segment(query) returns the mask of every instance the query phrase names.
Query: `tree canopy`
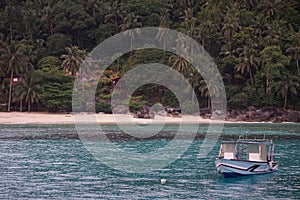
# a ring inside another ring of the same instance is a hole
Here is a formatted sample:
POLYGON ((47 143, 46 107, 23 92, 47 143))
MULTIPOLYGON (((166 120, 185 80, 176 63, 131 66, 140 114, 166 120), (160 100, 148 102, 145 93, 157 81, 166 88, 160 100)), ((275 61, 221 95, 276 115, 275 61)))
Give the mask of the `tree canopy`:
MULTIPOLYGON (((270 105, 286 108, 300 109, 300 90, 299 86, 300 74, 299 66, 300 52, 300 0, 294 0, 181 0, 89 0, 85 1, 77 0, 9 0, 0 2, 0 48, 1 52, 0 61, 0 103, 7 106, 1 110, 16 110, 23 102, 28 104, 28 110, 71 111, 71 97, 74 78, 79 74, 79 67, 85 55, 100 43, 111 36, 123 31, 138 27, 147 27, 151 26, 176 30, 186 34, 194 39, 202 45, 212 57, 217 65, 225 83, 229 108, 244 108, 248 106, 262 107, 270 105), (16 91, 33 91, 25 97, 16 91), (14 98, 19 96, 19 100, 11 99, 14 92, 14 98)), ((154 61, 166 64, 182 73, 191 82, 201 106, 206 106, 209 101, 209 89, 214 87, 203 85, 203 80, 190 64, 180 56, 169 53, 165 53, 158 59, 156 50, 138 50, 122 56, 115 61, 101 80, 96 93, 96 101, 102 105, 108 105, 114 78, 122 75, 136 64, 154 61)), ((160 102, 175 102, 167 89, 159 86, 143 87, 145 91, 137 95, 151 103, 160 102), (147 92, 157 93, 149 99, 147 92)), ((157 35, 157 39, 165 44, 168 39, 161 30, 157 35)), ((130 30, 131 47, 139 33, 130 30)), ((106 107, 100 110, 110 110, 106 107)))

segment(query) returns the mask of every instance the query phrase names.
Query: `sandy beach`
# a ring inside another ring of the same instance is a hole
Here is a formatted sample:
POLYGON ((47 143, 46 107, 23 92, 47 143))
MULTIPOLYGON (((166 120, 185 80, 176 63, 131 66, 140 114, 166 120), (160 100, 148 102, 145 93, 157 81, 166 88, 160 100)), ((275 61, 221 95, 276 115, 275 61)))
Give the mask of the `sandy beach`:
MULTIPOLYGON (((211 123, 213 121, 208 119, 204 119, 199 116, 183 116, 179 118, 177 117, 167 117, 157 116, 153 119, 144 119, 134 118, 133 115, 106 114, 96 114, 84 113, 76 114, 58 113, 60 114, 54 113, 55 114, 50 113, 34 112, 29 113, 27 112, 0 112, 0 124, 64 124, 87 123, 112 124, 132 124, 130 123, 139 124, 163 124, 198 123, 211 123)), ((221 121, 212 120, 215 122, 217 123, 221 121)))

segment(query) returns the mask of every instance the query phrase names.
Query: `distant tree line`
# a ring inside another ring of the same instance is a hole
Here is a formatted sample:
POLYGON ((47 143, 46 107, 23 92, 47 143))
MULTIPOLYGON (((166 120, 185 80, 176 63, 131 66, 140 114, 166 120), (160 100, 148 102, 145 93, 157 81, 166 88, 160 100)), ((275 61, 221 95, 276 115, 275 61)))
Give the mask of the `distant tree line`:
MULTIPOLYGON (((225 83, 229 109, 244 109, 249 106, 262 107, 270 105, 285 108, 300 109, 300 69, 299 65, 300 53, 300 0, 138 0, 5 0, 0 2, 0 110, 4 111, 19 110, 32 110, 57 112, 62 111, 71 111, 72 94, 74 78, 81 74, 79 67, 85 57, 96 45, 119 32, 139 27, 160 27, 173 29, 188 35, 200 43, 210 54, 217 65, 225 83)), ((217 88, 204 82, 200 74, 195 72, 195 68, 180 56, 169 53, 165 53, 163 57, 157 57, 158 50, 140 50, 125 55, 116 60, 102 76, 96 94, 96 111, 111 112, 109 105, 114 78, 122 75, 136 64, 156 61, 166 64, 180 72, 188 79, 193 87, 201 107, 210 105, 209 93, 218 92, 217 88)), ((178 102, 171 91, 163 87, 155 85, 148 85, 136 91, 135 96, 130 103, 131 109, 136 110, 146 102, 152 103, 160 102, 165 106, 178 106, 178 102)), ((163 32, 158 32, 157 39, 163 42, 163 32)), ((133 41, 134 37, 138 37, 138 33, 131 33, 133 41)))

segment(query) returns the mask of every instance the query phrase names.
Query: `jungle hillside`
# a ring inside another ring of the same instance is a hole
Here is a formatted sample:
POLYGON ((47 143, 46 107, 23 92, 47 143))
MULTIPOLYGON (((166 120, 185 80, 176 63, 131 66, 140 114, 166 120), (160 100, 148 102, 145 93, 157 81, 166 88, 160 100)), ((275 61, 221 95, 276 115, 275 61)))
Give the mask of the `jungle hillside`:
MULTIPOLYGON (((299 64, 300 56, 300 0, 294 0, 112 0, 2 0, 0 6, 0 111, 21 111, 72 112, 72 95, 75 78, 80 78, 80 66, 86 57, 99 43, 112 36, 123 31, 144 27, 156 27, 167 28, 181 32, 196 40, 210 55, 216 64, 222 76, 226 91, 228 110, 243 110, 253 108, 275 107, 281 109, 300 110, 300 68, 299 64)), ((162 54, 159 49, 133 51, 116 59, 108 69, 103 72, 98 72, 101 76, 95 96, 96 112, 111 113, 110 100, 115 81, 123 75, 135 65, 153 62, 163 63, 183 74, 193 87, 200 107, 210 109, 210 94, 212 86, 207 85, 202 78, 188 62, 178 55, 167 52, 162 54)), ((161 104, 165 107, 178 108, 178 102, 172 92, 159 85, 150 84, 139 88, 131 99, 129 105, 132 112, 137 112, 145 105, 161 104)), ((132 40, 139 36, 137 32, 132 32, 132 40)), ((162 33, 158 33, 158 41, 162 33)))

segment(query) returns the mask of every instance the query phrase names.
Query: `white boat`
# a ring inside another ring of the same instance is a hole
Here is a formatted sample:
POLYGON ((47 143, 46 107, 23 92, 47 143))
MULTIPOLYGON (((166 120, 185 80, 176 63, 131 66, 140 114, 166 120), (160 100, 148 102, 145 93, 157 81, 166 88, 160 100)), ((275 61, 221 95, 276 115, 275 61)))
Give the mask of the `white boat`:
POLYGON ((215 163, 218 173, 222 174, 225 177, 232 177, 249 175, 262 174, 270 173, 275 171, 278 167, 278 163, 274 159, 274 144, 272 140, 261 139, 257 140, 257 139, 252 140, 246 139, 240 139, 237 141, 225 141, 221 142, 219 154, 215 161, 215 163))

